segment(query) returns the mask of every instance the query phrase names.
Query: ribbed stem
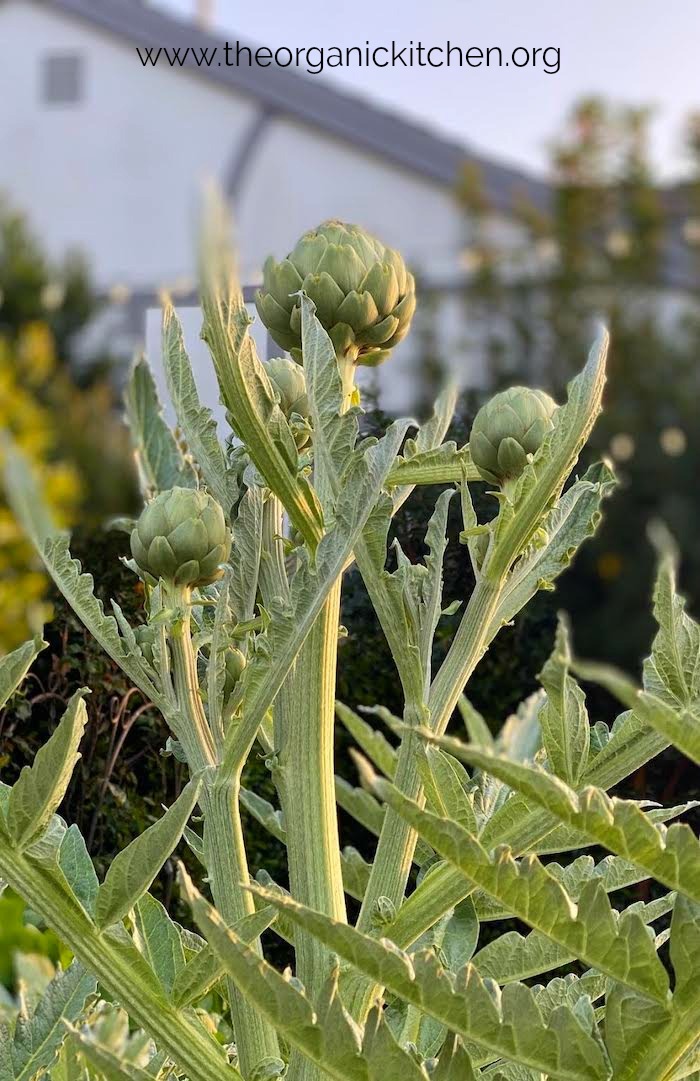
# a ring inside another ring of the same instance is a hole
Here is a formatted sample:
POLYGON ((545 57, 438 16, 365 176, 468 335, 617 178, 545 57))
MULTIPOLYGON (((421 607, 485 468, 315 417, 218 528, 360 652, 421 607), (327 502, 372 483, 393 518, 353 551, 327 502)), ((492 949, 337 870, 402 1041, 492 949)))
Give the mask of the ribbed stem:
MULTIPOLYGON (((227 923, 233 923, 255 910, 253 898, 242 886, 250 881, 238 802, 239 779, 237 775, 225 784, 204 784, 200 801, 205 820, 204 829, 205 859, 215 905, 227 923)), ((183 740, 191 769, 198 771, 207 767, 216 767, 213 741, 199 691, 195 652, 192 644, 190 624, 189 594, 184 594, 181 600, 182 616, 172 628, 170 642, 174 686, 183 724, 183 740)), ((241 1072, 248 1079, 257 1064, 265 1058, 279 1056, 279 1047, 275 1030, 236 988, 232 981, 227 980, 227 989, 241 1072)), ((262 954, 259 938, 251 947, 262 954)))
MULTIPOLYGON (((489 645, 489 630, 500 596, 500 585, 494 585, 481 579, 477 583, 447 656, 433 681, 428 700, 431 727, 440 735, 444 732, 465 685, 489 645)), ((404 897, 417 838, 415 831, 391 808, 387 808, 368 884, 357 925, 358 929, 366 933, 371 930, 373 912, 380 896, 388 897, 398 910, 404 897)), ((409 798, 418 802, 422 801, 422 786, 417 768, 413 741, 409 734, 401 743, 394 783, 409 798)), ((368 982, 364 986, 358 982, 347 1005, 355 1017, 364 1020, 379 989, 368 982)))
POLYGON ((133 969, 128 956, 111 944, 107 936, 98 933, 70 896, 53 881, 49 872, 33 864, 24 856, 16 852, 8 852, 0 842, 0 874, 33 910, 41 914, 48 924, 79 960, 124 1007, 135 1024, 144 1029, 187 1075, 193 1081, 229 1081, 233 1078, 240 1078, 240 1074, 226 1063, 221 1051, 200 1025, 191 1023, 183 1012, 177 1010, 141 980, 133 969))
MULTIPOLYGON (((331 592, 300 653, 295 666, 280 692, 275 704, 276 742, 279 752, 279 765, 274 774, 284 815, 290 888, 295 899, 340 921, 346 921, 334 783, 334 734, 337 649, 341 585, 339 581, 331 592)), ((309 934, 298 928, 295 933, 296 973, 313 999, 329 974, 330 958, 325 947, 309 934)), ((315 1081, 325 1076, 318 1067, 295 1052, 290 1063, 289 1077, 295 1081, 315 1081)))

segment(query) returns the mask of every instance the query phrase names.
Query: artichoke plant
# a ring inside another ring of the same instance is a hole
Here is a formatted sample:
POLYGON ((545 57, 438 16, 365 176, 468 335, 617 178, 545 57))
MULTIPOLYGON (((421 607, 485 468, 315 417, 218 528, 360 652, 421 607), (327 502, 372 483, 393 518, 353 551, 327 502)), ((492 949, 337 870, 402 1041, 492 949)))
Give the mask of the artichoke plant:
POLYGON ((392 350, 407 334, 415 309, 415 283, 400 254, 386 246, 359 226, 331 220, 304 234, 286 258, 277 263, 272 256, 265 261, 263 285, 256 297, 257 311, 274 340, 297 360, 301 360, 301 327, 300 290, 315 303, 317 317, 330 336, 338 357, 373 367, 383 362, 392 350))
POLYGON ((529 457, 539 449, 547 432, 552 428, 552 418, 558 405, 545 391, 516 386, 495 395, 477 412, 470 435, 470 448, 473 463, 485 481, 501 486, 506 482, 517 478, 524 470, 529 457))
POLYGON ((223 573, 221 565, 227 560, 231 545, 231 538, 221 506, 204 490, 176 487, 163 492, 145 507, 131 533, 131 550, 134 560, 145 577, 156 581, 161 578, 178 586, 195 587, 207 585, 219 579, 223 573))

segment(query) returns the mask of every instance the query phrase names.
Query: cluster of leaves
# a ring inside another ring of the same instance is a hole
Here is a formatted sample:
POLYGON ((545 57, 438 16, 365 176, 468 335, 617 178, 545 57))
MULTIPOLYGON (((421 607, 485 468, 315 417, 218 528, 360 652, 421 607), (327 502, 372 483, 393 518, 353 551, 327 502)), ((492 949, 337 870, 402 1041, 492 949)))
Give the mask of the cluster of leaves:
MULTIPOLYGON (((12 453, 6 475, 13 505, 58 586, 89 631, 168 724, 170 755, 188 766, 190 779, 165 813, 134 838, 99 877, 79 829, 57 816, 74 771, 87 722, 85 687, 71 697, 57 728, 11 787, 0 785, 0 874, 69 946, 76 959, 33 1009, 20 1004, 1 1041, 0 1077, 12 1081, 48 1070, 62 1080, 81 1070, 110 1078, 188 1077, 193 1081, 335 1078, 339 1081, 542 1081, 678 1081, 697 1072, 700 1043, 700 843, 688 825, 675 821, 689 809, 611 796, 608 791, 670 744, 700 762, 700 633, 676 589, 676 557, 666 537, 659 537, 660 565, 653 605, 658 629, 639 687, 614 669, 576 661, 564 622, 539 677, 541 689, 523 702, 496 738, 462 690, 498 632, 539 592, 550 588, 594 529, 616 480, 607 465, 595 464, 565 487, 602 405, 606 336, 597 341, 541 447, 485 520, 470 496, 477 477, 467 448, 444 440, 455 401, 448 392, 412 440, 408 422, 396 422, 378 439, 361 439, 357 409, 347 410, 334 350, 308 298, 301 296, 302 348, 313 433, 313 456, 301 455, 248 332, 248 318, 222 241, 226 225, 213 214, 203 276, 204 330, 238 446, 221 446, 209 412, 201 407, 176 316, 166 307, 163 339, 166 370, 182 438, 166 427, 147 366, 136 366, 127 403, 142 476, 148 491, 204 485, 219 498, 234 531, 233 556, 221 580, 191 595, 164 581, 145 591, 153 646, 145 649, 127 612, 106 610, 45 509, 26 463, 12 453), (403 694, 403 714, 373 707, 394 735, 388 738, 342 703, 337 714, 355 742, 360 785, 335 780, 336 805, 379 839, 371 861, 337 843, 333 809, 310 774, 325 717, 304 711, 310 689, 327 687, 336 632, 323 620, 351 561, 355 560, 389 644, 403 694), (442 593, 448 514, 459 493, 462 551, 475 583, 441 666, 433 672, 435 633, 453 608, 442 593), (393 516, 417 486, 444 485, 428 522, 423 561, 387 548, 393 516), (290 891, 267 875, 250 878, 239 816, 241 805, 288 851, 290 891), (179 886, 200 933, 176 923, 150 890, 183 837, 205 870, 178 869, 179 886), (239 783, 256 741, 270 765, 281 807, 239 783), (601 682, 626 708, 611 726, 592 716, 577 677, 601 682), (295 970, 279 972, 264 954, 262 935, 276 935, 293 948, 295 970), (619 908, 612 901, 625 886, 654 881, 657 896, 619 908), (247 661, 232 690, 226 692, 226 652, 235 644, 247 661), (466 743, 444 734, 457 705, 469 736, 466 743), (327 855, 328 880, 303 878, 321 850, 327 855), (303 750, 289 776, 289 730, 303 750), (356 920, 345 917, 345 896, 360 906, 356 920), (282 508, 293 526, 282 537, 282 508), (189 824, 197 805, 205 824, 189 824)), ((17 688, 43 643, 35 639, 0 661, 0 707, 17 688)))

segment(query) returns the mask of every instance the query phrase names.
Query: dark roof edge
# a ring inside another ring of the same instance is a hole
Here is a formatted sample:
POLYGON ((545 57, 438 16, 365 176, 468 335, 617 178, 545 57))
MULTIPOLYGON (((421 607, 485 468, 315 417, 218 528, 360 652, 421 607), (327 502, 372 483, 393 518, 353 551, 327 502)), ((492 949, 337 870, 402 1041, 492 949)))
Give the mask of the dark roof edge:
MULTIPOLYGON (((311 125, 427 179, 449 187, 455 184, 462 164, 470 161, 482 170, 486 193, 495 210, 510 210, 516 197, 525 196, 542 209, 548 204, 550 188, 545 181, 472 152, 458 143, 435 134, 399 114, 350 94, 314 77, 278 67, 198 67, 191 54, 182 69, 220 86, 256 98, 266 107, 311 125)), ((221 44, 222 38, 137 0, 41 0, 47 5, 139 46, 211 48, 221 44)))

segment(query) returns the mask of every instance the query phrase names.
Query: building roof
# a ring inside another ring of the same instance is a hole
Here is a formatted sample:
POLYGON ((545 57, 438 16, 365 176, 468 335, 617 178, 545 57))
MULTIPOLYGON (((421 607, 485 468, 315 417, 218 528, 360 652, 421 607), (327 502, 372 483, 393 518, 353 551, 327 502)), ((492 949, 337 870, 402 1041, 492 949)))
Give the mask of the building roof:
MULTIPOLYGON (((545 182, 518 170, 477 154, 461 144, 440 135, 396 112, 339 89, 322 78, 279 67, 199 67, 190 52, 182 69, 230 90, 255 99, 269 111, 294 118, 378 156, 431 181, 451 187, 456 183, 461 166, 466 162, 479 166, 486 194, 492 206, 501 211, 510 211, 516 198, 526 197, 541 209, 547 205, 550 190, 545 182)), ((139 46, 211 48, 221 44, 222 38, 139 0, 40 0, 44 4, 69 16, 76 17, 107 33, 139 46)))

